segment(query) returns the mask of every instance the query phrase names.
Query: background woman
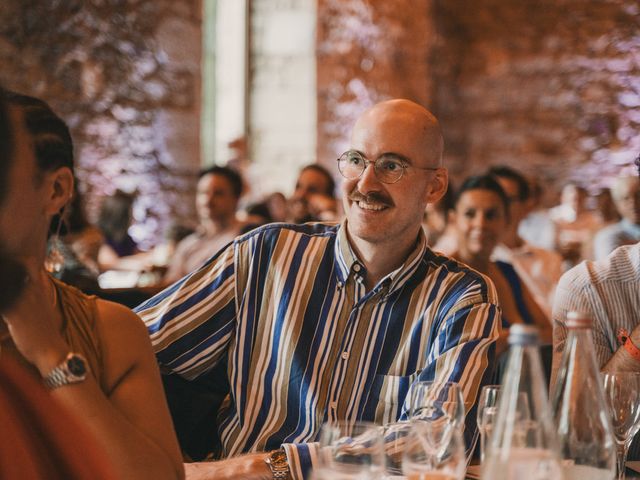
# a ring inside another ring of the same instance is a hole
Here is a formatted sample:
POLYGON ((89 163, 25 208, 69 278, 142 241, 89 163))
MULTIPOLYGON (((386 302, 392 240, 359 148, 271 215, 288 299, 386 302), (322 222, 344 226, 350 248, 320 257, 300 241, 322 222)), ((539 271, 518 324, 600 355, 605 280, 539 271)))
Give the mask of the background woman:
POLYGON ((550 344, 552 340, 552 326, 512 266, 504 262, 490 260, 491 254, 500 239, 501 232, 506 228, 509 208, 507 196, 495 179, 488 175, 469 177, 461 186, 457 194, 451 221, 457 233, 457 250, 450 255, 486 275, 494 282, 502 309, 504 331, 498 345, 498 354, 506 349, 506 339, 508 332, 508 326, 516 323, 535 324, 540 330, 542 344, 550 344))

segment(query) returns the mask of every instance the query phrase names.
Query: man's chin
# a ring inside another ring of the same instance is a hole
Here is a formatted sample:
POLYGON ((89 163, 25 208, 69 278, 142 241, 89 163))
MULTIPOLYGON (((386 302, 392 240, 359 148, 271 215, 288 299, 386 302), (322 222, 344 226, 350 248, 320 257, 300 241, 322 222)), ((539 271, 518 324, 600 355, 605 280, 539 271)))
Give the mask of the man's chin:
POLYGON ((348 224, 348 229, 351 237, 356 241, 360 241, 368 243, 380 243, 384 240, 388 238, 388 233, 383 229, 367 227, 363 228, 362 226, 357 225, 348 224))

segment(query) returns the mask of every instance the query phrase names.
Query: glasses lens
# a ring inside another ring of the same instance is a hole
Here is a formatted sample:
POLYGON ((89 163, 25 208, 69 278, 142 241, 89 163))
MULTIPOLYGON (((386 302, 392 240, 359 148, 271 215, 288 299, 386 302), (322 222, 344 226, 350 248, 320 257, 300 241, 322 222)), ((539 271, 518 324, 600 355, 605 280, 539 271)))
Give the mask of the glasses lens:
POLYGON ((379 180, 386 183, 396 183, 401 177, 404 170, 404 165, 399 159, 388 157, 379 157, 375 163, 375 171, 379 180))
POLYGON ((356 152, 348 151, 341 155, 338 162, 338 166, 341 173, 346 179, 354 179, 359 177, 365 169, 365 162, 361 155, 356 152))

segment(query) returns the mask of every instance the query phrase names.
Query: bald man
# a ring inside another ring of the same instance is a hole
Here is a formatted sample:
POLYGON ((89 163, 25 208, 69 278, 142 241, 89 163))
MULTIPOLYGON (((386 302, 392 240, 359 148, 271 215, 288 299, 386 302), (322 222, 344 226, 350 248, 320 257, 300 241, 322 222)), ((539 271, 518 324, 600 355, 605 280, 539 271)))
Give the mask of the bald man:
POLYGON ((312 444, 324 422, 363 420, 383 424, 407 417, 406 396, 412 383, 423 380, 453 381, 461 384, 467 415, 465 433, 468 448, 475 430, 475 400, 481 385, 488 383, 500 321, 495 289, 486 278, 458 262, 430 251, 420 224, 426 204, 437 201, 447 188, 447 171, 442 165, 443 140, 438 122, 425 108, 406 100, 393 100, 376 105, 361 116, 353 130, 350 149, 338 158, 338 167, 345 180, 342 185, 346 218, 342 224, 267 225, 242 236, 195 272, 137 309, 147 325, 161 368, 195 382, 226 361, 225 376, 231 393, 218 411, 222 461, 189 465, 187 474, 199 478, 303 478, 316 458, 312 444))

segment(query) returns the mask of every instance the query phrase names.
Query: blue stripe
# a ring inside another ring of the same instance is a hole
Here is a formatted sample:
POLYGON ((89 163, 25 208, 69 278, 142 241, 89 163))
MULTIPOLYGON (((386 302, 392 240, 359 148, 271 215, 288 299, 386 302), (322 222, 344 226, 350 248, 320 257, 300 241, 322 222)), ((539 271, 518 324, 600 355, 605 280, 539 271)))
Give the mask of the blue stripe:
MULTIPOLYGON (((522 287, 521 281, 514 268, 508 263, 500 261, 496 261, 495 263, 499 268, 500 272, 505 276, 512 290, 512 297, 516 303, 519 314, 525 324, 533 325, 535 322, 528 309, 525 302, 522 287)), ((502 318, 509 325, 512 323, 508 318, 502 318)))

